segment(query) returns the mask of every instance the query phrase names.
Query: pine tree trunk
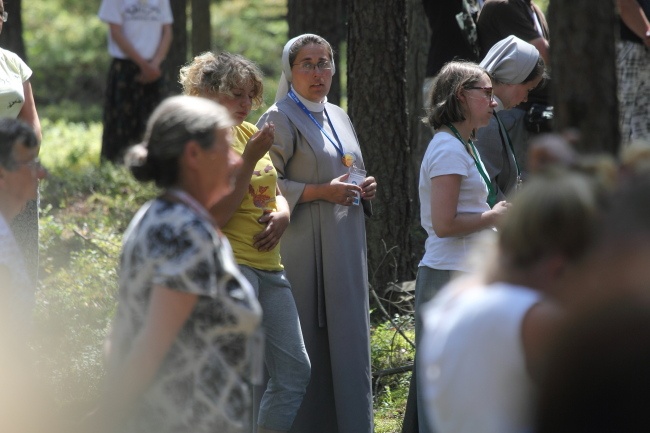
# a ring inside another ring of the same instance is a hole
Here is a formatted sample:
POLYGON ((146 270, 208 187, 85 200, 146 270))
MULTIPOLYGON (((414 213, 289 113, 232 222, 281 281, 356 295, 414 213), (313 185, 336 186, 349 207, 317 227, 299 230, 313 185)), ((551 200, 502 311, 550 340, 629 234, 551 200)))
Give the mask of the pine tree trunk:
MULTIPOLYGON (((411 181, 414 188, 410 197, 412 205, 412 215, 411 230, 413 241, 411 248, 411 253, 417 261, 424 253, 424 244, 427 236, 420 223, 420 207, 418 190, 420 166, 427 146, 432 137, 432 129, 421 121, 425 114, 423 107, 423 101, 424 97, 422 89, 424 80, 426 76, 426 67, 430 41, 430 33, 429 24, 421 0, 407 0, 408 38, 407 65, 406 73, 407 77, 407 106, 409 122, 409 141, 411 160, 411 181)), ((408 279, 408 275, 404 275, 402 279, 408 279)))
POLYGON ((407 111, 407 100, 412 99, 407 84, 407 0, 357 0, 349 3, 348 78, 349 113, 358 134, 368 173, 378 180, 377 197, 373 204, 375 215, 367 221, 370 282, 380 293, 390 282, 413 278, 419 258, 414 255, 412 249, 413 242, 412 227, 416 202, 417 173, 413 169, 411 142, 412 130, 410 117, 407 111))
POLYGON ((22 0, 8 0, 4 2, 5 11, 8 12, 9 16, 7 23, 4 23, 0 37, 0 46, 3 48, 13 52, 20 56, 27 64, 27 56, 23 36, 22 11, 22 0))
POLYGON ((167 79, 168 85, 168 94, 173 95, 182 93, 182 88, 178 82, 178 78, 180 69, 187 61, 187 0, 174 0, 170 2, 174 20, 173 27, 173 38, 167 58, 163 65, 167 79))
POLYGON ((334 51, 334 60, 337 67, 337 72, 333 77, 332 86, 328 98, 329 102, 340 105, 341 95, 341 78, 345 72, 341 67, 339 51, 345 38, 345 18, 342 0, 321 1, 305 0, 288 0, 288 11, 289 39, 304 33, 313 33, 325 38, 331 45, 334 51))
POLYGON ((211 49, 210 5, 210 0, 192 0, 192 11, 191 15, 192 23, 192 33, 191 37, 192 55, 195 56, 211 49))
POLYGON ((569 1, 551 0, 549 7, 549 17, 553 95, 554 95, 554 128, 559 131, 569 128, 576 128, 580 131, 581 137, 577 149, 582 152, 607 152, 617 155, 620 138, 618 119, 617 86, 615 64, 615 45, 617 25, 614 0, 593 1, 589 0, 573 0, 569 1))

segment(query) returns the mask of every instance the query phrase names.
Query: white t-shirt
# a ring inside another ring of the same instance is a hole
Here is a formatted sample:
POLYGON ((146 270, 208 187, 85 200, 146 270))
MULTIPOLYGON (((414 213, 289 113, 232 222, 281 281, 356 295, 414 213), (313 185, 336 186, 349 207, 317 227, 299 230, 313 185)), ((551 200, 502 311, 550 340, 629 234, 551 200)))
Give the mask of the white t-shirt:
POLYGON ((428 235, 425 245, 425 253, 419 265, 441 270, 469 271, 465 259, 476 239, 479 232, 472 233, 464 236, 440 238, 434 233, 431 217, 431 179, 437 176, 452 174, 457 174, 462 176, 457 209, 457 213, 482 213, 490 210, 487 200, 488 192, 487 186, 480 174, 473 159, 464 146, 455 136, 445 132, 437 132, 429 144, 423 159, 420 172, 419 189, 421 224, 426 231, 428 235))
MULTIPOLYGON (((98 15, 101 20, 108 23, 118 24, 122 26, 124 34, 141 56, 146 59, 151 59, 156 52, 162 36, 162 29, 164 24, 171 24, 173 20, 169 0, 102 0, 98 15)), ((113 57, 123 59, 129 58, 122 51, 112 38, 109 31, 108 40, 108 52, 113 57)))
POLYGON ((521 336, 522 320, 529 309, 540 300, 541 294, 528 288, 501 283, 471 288, 458 288, 452 283, 446 287, 431 301, 423 307, 423 334, 418 350, 418 362, 423 374, 418 377, 425 401, 425 408, 429 422, 437 433, 522 433, 530 430, 534 388, 527 371, 521 336))
POLYGON ((28 80, 32 74, 32 71, 17 54, 0 48, 0 118, 17 118, 17 117, 25 102, 24 89, 23 83, 28 80))

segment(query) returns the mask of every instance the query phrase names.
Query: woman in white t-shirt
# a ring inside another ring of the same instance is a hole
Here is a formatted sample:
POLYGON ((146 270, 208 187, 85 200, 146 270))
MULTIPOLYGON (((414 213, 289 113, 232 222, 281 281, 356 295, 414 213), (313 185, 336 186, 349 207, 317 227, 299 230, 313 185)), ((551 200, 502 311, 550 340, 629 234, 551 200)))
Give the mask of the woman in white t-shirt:
MULTIPOLYGON (((33 129, 39 145, 42 137, 40 122, 35 103, 30 82, 32 71, 27 65, 16 53, 0 48, 0 118, 18 118, 27 124, 33 129)), ((11 229, 25 261, 30 281, 28 288, 32 297, 36 289, 38 274, 38 199, 36 198, 27 202, 24 207, 11 223, 11 229)), ((4 2, 0 0, 0 33, 9 19, 9 14, 5 11, 4 2)))
MULTIPOLYGON (((505 201, 494 203, 496 195, 491 189, 488 176, 472 141, 477 129, 488 124, 497 104, 493 97, 491 79, 484 69, 474 63, 453 61, 446 64, 435 78, 428 98, 429 106, 425 122, 435 130, 435 134, 428 146, 421 166, 419 186, 419 193, 421 208, 421 224, 427 233, 424 256, 419 265, 416 282, 415 301, 416 345, 419 339, 421 326, 419 306, 430 299, 450 279, 453 271, 468 271, 464 260, 480 231, 493 227, 509 207, 505 201)), ((421 409, 418 416, 420 426, 426 425, 421 409)), ((420 392, 417 392, 419 409, 422 403, 420 392)))

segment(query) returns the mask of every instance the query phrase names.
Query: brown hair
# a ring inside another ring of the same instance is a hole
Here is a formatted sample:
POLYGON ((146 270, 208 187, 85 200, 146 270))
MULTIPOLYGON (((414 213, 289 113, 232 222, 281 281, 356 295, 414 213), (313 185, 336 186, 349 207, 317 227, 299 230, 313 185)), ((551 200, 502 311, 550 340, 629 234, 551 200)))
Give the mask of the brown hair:
POLYGON ((222 94, 233 97, 232 89, 248 84, 252 85, 254 94, 253 101, 253 109, 259 108, 263 102, 263 74, 257 65, 252 61, 240 55, 223 52, 216 56, 211 52, 206 52, 194 58, 192 62, 183 67, 180 71, 179 81, 183 88, 184 94, 192 96, 204 96, 222 94))
POLYGON ((422 120, 435 129, 437 129, 447 123, 451 123, 463 121, 466 119, 461 103, 458 98, 458 93, 464 88, 470 87, 478 82, 482 77, 487 76, 489 79, 489 74, 481 67, 475 63, 463 61, 454 61, 446 63, 435 78, 428 96, 429 103, 426 117, 422 120))
POLYGON ((499 229, 499 246, 506 265, 520 269, 533 265, 542 258, 550 254, 561 253, 568 260, 575 262, 584 256, 595 238, 600 206, 597 184, 591 177, 559 169, 538 174, 525 184, 524 189, 514 197, 513 203, 499 229))

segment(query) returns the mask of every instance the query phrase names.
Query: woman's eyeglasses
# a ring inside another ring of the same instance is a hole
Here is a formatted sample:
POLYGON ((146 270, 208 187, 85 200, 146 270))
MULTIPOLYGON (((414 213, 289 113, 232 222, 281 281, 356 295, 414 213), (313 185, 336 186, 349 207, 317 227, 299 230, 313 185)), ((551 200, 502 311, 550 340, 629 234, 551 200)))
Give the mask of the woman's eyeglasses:
POLYGON ((474 86, 470 87, 466 87, 465 89, 470 90, 482 90, 484 93, 486 98, 491 101, 494 97, 493 91, 493 87, 485 87, 474 86))

